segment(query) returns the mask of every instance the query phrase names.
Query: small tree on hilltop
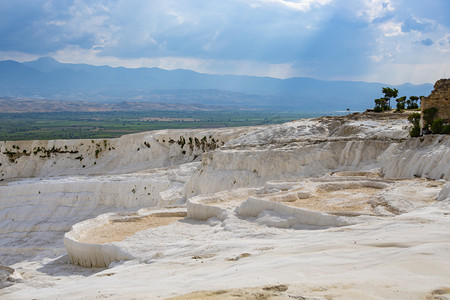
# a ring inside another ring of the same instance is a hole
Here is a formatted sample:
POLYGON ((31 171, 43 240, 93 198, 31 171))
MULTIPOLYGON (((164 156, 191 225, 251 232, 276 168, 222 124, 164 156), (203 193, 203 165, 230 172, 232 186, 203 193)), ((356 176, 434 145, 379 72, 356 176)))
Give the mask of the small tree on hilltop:
POLYGON ((406 108, 405 107, 406 96, 404 96, 396 99, 397 105, 396 104, 397 110, 398 111, 400 111, 406 108))
POLYGON ((390 99, 392 98, 396 98, 398 95, 398 89, 393 89, 388 87, 383 87, 382 90, 383 94, 384 93, 386 100, 387 98, 388 104, 389 110, 390 108, 390 99))
POLYGON ((419 97, 415 96, 410 96, 408 100, 406 101, 407 105, 407 109, 415 109, 419 108, 419 106, 417 102, 419 99, 419 97))
POLYGON ((377 112, 381 112, 385 110, 388 110, 389 108, 387 104, 387 99, 385 98, 379 98, 374 100, 375 104, 374 111, 377 112))

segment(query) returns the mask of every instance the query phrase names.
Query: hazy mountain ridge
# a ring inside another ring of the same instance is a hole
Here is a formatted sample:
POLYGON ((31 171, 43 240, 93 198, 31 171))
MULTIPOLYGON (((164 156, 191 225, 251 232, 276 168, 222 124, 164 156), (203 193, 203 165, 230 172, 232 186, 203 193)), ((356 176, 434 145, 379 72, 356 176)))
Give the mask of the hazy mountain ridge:
MULTIPOLYGON (((0 61, 0 95, 16 97, 30 97, 63 100, 77 100, 109 102, 126 100, 147 102, 196 103, 212 105, 308 110, 346 109, 359 110, 373 107, 373 99, 382 97, 381 88, 388 84, 345 81, 324 81, 310 78, 300 77, 281 79, 266 77, 203 74, 188 70, 165 70, 157 68, 142 68, 132 69, 120 67, 98 66, 79 64, 60 63, 52 58, 46 57, 33 61, 21 63, 13 61, 0 61)), ((413 85, 409 83, 397 86, 391 86, 399 89, 401 95, 428 95, 432 89, 432 84, 413 85)))

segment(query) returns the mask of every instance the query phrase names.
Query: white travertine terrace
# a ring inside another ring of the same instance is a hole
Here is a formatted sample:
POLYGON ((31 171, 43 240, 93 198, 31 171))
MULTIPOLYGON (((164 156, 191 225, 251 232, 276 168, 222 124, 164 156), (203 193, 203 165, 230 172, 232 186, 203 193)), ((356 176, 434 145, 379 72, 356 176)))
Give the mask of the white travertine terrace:
POLYGON ((410 126, 404 117, 392 116, 351 115, 346 117, 327 117, 294 121, 284 124, 242 128, 203 130, 168 130, 129 135, 117 139, 95 140, 0 142, 0 265, 4 266, 0 279, 2 299, 61 298, 164 298, 207 289, 216 290, 286 284, 278 296, 286 297, 361 299, 370 294, 373 299, 400 298, 420 299, 450 296, 450 233, 450 136, 436 135, 411 139, 408 134, 410 126), (383 274, 389 274, 389 284, 383 274))
POLYGON ((172 210, 163 211, 141 212, 131 214, 114 214, 116 213, 103 214, 93 219, 90 219, 73 225, 71 231, 67 232, 64 237, 64 243, 69 255, 71 263, 85 267, 108 267, 113 261, 129 260, 135 258, 127 253, 113 243, 116 241, 120 241, 134 234, 140 230, 167 224, 159 222, 146 223, 144 226, 139 226, 139 222, 149 218, 158 219, 184 217, 186 214, 184 210, 172 210), (119 224, 131 224, 125 232, 120 231, 120 226, 111 226, 116 223, 119 224), (102 230, 95 230, 100 228, 102 230))

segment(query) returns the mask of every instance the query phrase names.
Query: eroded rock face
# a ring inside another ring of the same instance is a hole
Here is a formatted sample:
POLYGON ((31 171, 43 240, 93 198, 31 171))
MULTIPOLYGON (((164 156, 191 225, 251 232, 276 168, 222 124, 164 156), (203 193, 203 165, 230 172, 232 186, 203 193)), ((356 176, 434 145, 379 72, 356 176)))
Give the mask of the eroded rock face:
POLYGON ((440 79, 434 84, 434 89, 428 97, 424 97, 421 103, 422 111, 428 108, 435 107, 438 109, 437 118, 443 119, 446 123, 450 122, 450 79, 440 79))

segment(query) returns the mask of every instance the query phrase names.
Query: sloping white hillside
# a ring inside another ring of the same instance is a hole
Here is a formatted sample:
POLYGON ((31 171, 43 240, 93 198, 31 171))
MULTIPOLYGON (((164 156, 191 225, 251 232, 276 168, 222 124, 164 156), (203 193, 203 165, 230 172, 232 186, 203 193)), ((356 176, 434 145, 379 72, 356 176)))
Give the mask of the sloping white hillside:
POLYGON ((169 130, 129 135, 118 139, 94 140, 0 142, 0 266, 0 297, 7 299, 87 299, 99 297, 116 298, 163 298, 197 292, 180 299, 221 295, 240 295, 244 298, 264 297, 330 299, 370 299, 402 298, 419 299, 450 296, 450 184, 450 137, 440 135, 411 139, 408 135, 409 125, 405 118, 396 116, 378 117, 358 114, 346 117, 327 117, 294 121, 285 124, 245 128, 202 130, 169 130), (209 293, 203 290, 221 290, 209 293))

